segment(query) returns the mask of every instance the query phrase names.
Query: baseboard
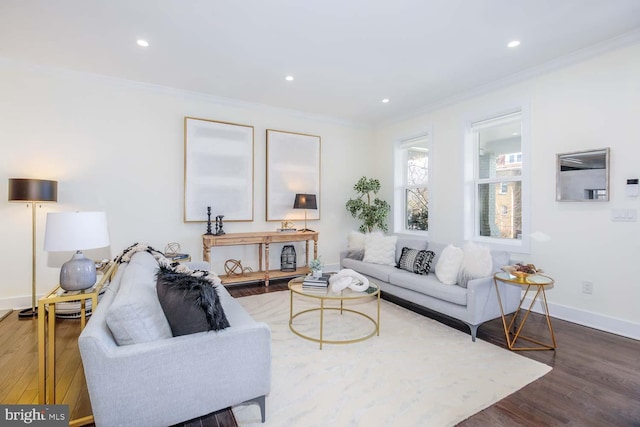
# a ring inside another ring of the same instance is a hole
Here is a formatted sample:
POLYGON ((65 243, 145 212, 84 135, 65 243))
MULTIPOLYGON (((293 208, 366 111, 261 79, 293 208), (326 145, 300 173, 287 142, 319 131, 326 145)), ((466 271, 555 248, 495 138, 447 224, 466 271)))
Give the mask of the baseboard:
MULTIPOLYGON (((23 297, 0 298, 0 310, 9 309, 17 310, 31 307, 32 301, 31 296, 21 296, 23 297)), ((42 295, 37 295, 36 302, 41 296, 42 295)))
MULTIPOLYGON (((558 304, 548 303, 550 313, 552 317, 567 321, 588 327, 637 340, 640 340, 640 324, 592 312, 558 304)), ((543 313, 540 301, 536 302, 531 310, 537 313, 543 313)), ((532 297, 527 297, 524 302, 523 306, 528 307, 531 303, 532 297)))

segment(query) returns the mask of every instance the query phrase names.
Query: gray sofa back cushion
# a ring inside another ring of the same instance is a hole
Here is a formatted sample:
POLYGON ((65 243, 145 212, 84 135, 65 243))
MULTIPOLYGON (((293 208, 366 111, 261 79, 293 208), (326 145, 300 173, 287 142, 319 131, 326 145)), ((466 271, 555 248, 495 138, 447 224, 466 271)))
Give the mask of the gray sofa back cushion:
POLYGON ((169 338, 173 336, 169 325, 158 299, 156 288, 156 273, 158 269, 158 264, 151 254, 145 252, 141 252, 134 255, 128 265, 123 264, 120 268, 126 268, 122 277, 121 283, 113 302, 106 313, 106 321, 118 345, 127 345, 155 341, 160 339, 169 338))

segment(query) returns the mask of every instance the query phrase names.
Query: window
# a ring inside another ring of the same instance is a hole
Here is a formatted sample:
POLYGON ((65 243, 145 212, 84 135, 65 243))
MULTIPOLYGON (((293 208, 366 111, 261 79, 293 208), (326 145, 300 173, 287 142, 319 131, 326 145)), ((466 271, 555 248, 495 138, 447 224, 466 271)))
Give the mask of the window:
POLYGON ((516 251, 517 246, 528 252, 528 240, 523 242, 523 232, 528 217, 525 208, 525 193, 527 178, 526 168, 523 162, 527 158, 523 135, 525 131, 522 110, 494 117, 483 120, 472 122, 468 130, 465 153, 467 192, 466 203, 469 208, 465 210, 474 216, 467 219, 467 225, 465 229, 466 239, 482 241, 504 249, 516 251))
POLYGON ((428 137, 425 135, 403 141, 398 144, 396 150, 396 174, 395 215, 395 230, 400 232, 404 231, 415 232, 428 231, 428 193, 429 159, 428 137))

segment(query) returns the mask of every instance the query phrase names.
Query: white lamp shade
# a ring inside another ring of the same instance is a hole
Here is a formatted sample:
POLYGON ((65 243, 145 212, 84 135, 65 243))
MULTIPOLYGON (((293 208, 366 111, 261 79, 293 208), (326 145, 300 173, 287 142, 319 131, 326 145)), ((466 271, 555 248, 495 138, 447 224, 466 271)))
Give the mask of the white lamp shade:
POLYGON ((62 251, 78 251, 105 247, 110 245, 106 214, 105 212, 58 212, 47 214, 44 249, 51 252, 62 251))

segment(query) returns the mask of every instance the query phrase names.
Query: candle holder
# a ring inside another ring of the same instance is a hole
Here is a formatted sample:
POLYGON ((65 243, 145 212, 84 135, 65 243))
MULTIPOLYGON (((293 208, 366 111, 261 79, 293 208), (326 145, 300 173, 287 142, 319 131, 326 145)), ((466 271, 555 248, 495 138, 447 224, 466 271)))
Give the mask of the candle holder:
MULTIPOLYGON (((209 235, 213 235, 211 227, 211 208, 209 205, 207 208, 207 218, 208 216, 207 225, 207 232, 204 234, 209 235)), ((216 229, 217 227, 217 222, 216 224, 216 229)))

